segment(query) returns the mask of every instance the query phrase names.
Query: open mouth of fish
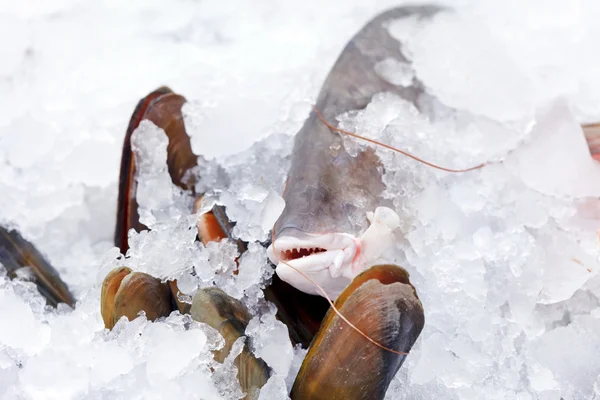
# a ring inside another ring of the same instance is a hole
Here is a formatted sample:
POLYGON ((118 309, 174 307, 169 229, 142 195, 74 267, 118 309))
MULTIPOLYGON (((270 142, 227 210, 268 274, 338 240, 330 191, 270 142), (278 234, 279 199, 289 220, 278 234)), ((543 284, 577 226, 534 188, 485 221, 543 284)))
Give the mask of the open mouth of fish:
POLYGON ((277 266, 277 273, 283 280, 293 284, 297 288, 308 293, 322 295, 316 286, 297 271, 300 271, 313 280, 320 283, 329 295, 331 291, 337 292, 343 290, 345 285, 334 285, 334 280, 343 277, 351 280, 356 273, 356 269, 361 263, 360 250, 361 246, 360 239, 345 233, 307 234, 292 228, 285 228, 268 250, 269 257, 277 266))
POLYGON ((390 245, 393 239, 392 231, 399 225, 399 218, 393 210, 385 207, 378 207, 374 213, 369 213, 370 227, 359 237, 346 233, 328 233, 320 234, 306 233, 294 227, 287 227, 278 232, 277 237, 268 250, 268 255, 272 262, 277 265, 276 272, 281 279, 291 284, 298 289, 310 294, 323 295, 322 291, 313 283, 317 281, 330 298, 335 299, 353 278, 363 271, 370 263, 375 262, 390 245))
POLYGON ((282 235, 276 240, 275 245, 271 247, 273 255, 276 260, 310 272, 328 268, 333 278, 343 276, 344 268, 350 266, 358 255, 360 247, 360 240, 351 235, 343 233, 332 233, 328 234, 304 234, 306 237, 282 235))

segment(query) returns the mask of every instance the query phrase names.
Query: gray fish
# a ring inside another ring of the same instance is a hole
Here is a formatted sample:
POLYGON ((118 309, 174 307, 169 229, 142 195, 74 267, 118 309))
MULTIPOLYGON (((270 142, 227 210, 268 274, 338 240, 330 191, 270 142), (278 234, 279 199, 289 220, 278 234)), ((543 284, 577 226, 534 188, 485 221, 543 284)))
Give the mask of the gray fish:
MULTIPOLYGON (((382 183, 383 165, 372 147, 352 157, 345 148, 340 134, 329 129, 313 110, 296 136, 284 199, 287 205, 274 227, 274 240, 269 249, 270 260, 277 265, 276 272, 282 280, 307 293, 322 295, 313 284, 293 269, 298 269, 322 286, 330 297, 336 298, 355 276, 374 263, 392 242, 392 232, 399 224, 399 216, 384 204, 381 195, 386 186, 382 183), (367 222, 367 213, 374 213, 369 215, 370 227, 367 222)), ((374 18, 348 43, 330 72, 320 92, 316 106, 326 121, 333 124, 337 116, 346 112, 365 108, 376 94, 384 92, 392 93, 414 103, 423 91, 418 81, 409 87, 396 86, 382 78, 376 71, 376 64, 391 58, 407 63, 400 43, 389 34, 387 24, 395 20, 406 18, 428 19, 443 9, 433 6, 412 6, 393 9, 374 18)))

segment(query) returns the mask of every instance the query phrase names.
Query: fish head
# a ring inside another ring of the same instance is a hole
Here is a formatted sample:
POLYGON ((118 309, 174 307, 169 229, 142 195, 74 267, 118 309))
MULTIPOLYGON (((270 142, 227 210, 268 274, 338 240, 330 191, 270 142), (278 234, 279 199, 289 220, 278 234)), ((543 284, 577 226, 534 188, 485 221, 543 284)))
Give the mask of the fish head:
POLYGON ((344 232, 336 232, 322 233, 306 232, 294 227, 289 226, 281 230, 277 235, 268 250, 268 256, 276 266, 276 272, 280 278, 305 293, 328 297, 334 301, 353 279, 369 266, 374 264, 391 245, 394 239, 393 231, 399 226, 400 220, 395 211, 387 207, 380 206, 376 208, 374 212, 367 213, 366 217, 370 222, 370 226, 360 235, 344 232))
POLYGON ((280 278, 301 291, 335 299, 352 280, 383 253, 392 243, 394 230, 399 224, 399 217, 392 209, 382 206, 382 193, 385 187, 382 181, 383 168, 380 160, 372 148, 367 148, 355 155, 350 155, 345 149, 339 134, 331 132, 313 120, 313 115, 306 123, 303 129, 311 130, 308 134, 300 133, 297 138, 289 177, 284 196, 286 203, 284 210, 274 226, 272 243, 268 250, 269 257, 276 266, 276 272, 280 278))

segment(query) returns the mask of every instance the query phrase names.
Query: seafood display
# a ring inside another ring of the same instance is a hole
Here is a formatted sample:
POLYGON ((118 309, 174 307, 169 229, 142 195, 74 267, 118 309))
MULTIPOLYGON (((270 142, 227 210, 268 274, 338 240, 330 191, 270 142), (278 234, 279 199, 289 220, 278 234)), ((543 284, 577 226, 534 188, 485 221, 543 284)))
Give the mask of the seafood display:
MULTIPOLYGON (((290 395, 295 398, 383 399, 389 384, 417 339, 424 323, 423 309, 405 270, 393 265, 373 266, 383 250, 378 248, 392 242, 391 233, 398 225, 398 217, 391 209, 378 206, 383 188, 380 161, 372 150, 368 149, 353 157, 345 151, 340 135, 321 123, 313 112, 297 136, 285 196, 286 208, 274 228, 271 258, 277 265, 277 275, 283 280, 265 289, 267 299, 273 299, 282 321, 289 322, 291 340, 311 347, 290 395), (307 296, 320 294, 310 284, 316 282, 334 298, 343 293, 325 316, 318 299, 303 301, 307 296), (352 226, 350 213, 365 215, 372 213, 371 224, 361 239, 357 239, 363 227, 352 226), (359 360, 363 367, 372 364, 373 373, 365 376, 353 364, 359 360), (293 269, 308 271, 315 281, 293 276, 293 269), (351 342, 353 351, 342 357, 343 351, 351 342), (357 380, 352 373, 365 377, 357 380), (319 237, 315 232, 328 232, 319 237)), ((101 293, 101 314, 106 328, 112 329, 121 318, 134 319, 142 312, 150 322, 165 317, 174 311, 189 312, 196 321, 205 323, 217 330, 225 340, 225 347, 215 352, 215 361, 224 362, 236 340, 243 337, 251 316, 243 304, 217 288, 203 289, 194 294, 191 307, 180 301, 176 281, 164 282, 146 273, 121 267, 111 271, 104 280, 101 293)), ((167 158, 168 172, 174 184, 194 194, 194 178, 191 173, 197 162, 186 132, 181 110, 186 100, 163 86, 140 101, 133 114, 126 132, 122 157, 115 244, 124 255, 128 251, 128 232, 147 229, 140 220, 136 198, 136 170, 145 161, 135 157, 130 138, 142 121, 147 120, 162 129, 168 137, 167 158)), ((424 19, 437 9, 417 7, 393 10, 376 18, 360 31, 343 52, 324 85, 316 107, 327 117, 332 118, 347 111, 364 107, 375 93, 395 88, 376 75, 374 70, 376 62, 387 56, 401 56, 398 42, 388 35, 383 23, 392 19, 414 15, 424 19), (376 56, 364 55, 362 47, 375 44, 379 49, 376 56)), ((241 388, 248 398, 255 398, 270 376, 268 364, 254 356, 248 342, 235 360, 241 388)), ((222 207, 215 206, 212 211, 202 214, 197 223, 199 240, 205 244, 231 237, 230 224, 222 207)), ((36 268, 41 293, 53 304, 63 300, 73 307, 73 299, 55 271, 46 263, 36 268), (47 274, 59 283, 48 284, 47 274)), ((13 239, 39 258, 30 245, 13 232, 13 239)), ((2 259, 21 250, 16 246, 2 259)), ((12 264, 29 265, 26 258, 12 264)), ((243 251, 245 244, 238 241, 239 250, 243 251)))
MULTIPOLYGON (((265 298, 275 300, 282 322, 293 321, 288 327, 292 340, 305 344, 311 343, 311 348, 292 394, 292 398, 344 398, 371 399, 384 397, 388 386, 423 327, 424 320, 423 309, 405 270, 396 266, 374 266, 352 281, 336 305, 337 313, 331 310, 326 314, 314 339, 310 330, 319 325, 319 314, 324 307, 319 305, 312 310, 311 305, 320 302, 315 298, 305 302, 306 295, 282 282, 265 288, 265 298), (350 340, 363 347, 362 355, 356 358, 370 363, 382 372, 371 374, 358 384, 360 391, 343 383, 352 378, 347 367, 339 364, 339 356, 329 361, 322 355, 333 348, 347 346, 350 340), (338 334, 349 317, 360 322, 359 326, 349 325, 349 338, 338 334), (308 340, 301 340, 297 329, 303 331, 308 340), (395 285, 405 286, 411 289, 401 289, 395 285), (291 298, 295 301, 278 300, 291 298), (379 318, 370 319, 379 313, 379 318), (315 374, 322 378, 314 379, 315 374)), ((218 330, 225 339, 225 348, 215 353, 215 359, 224 361, 236 339, 243 337, 245 328, 252 317, 242 303, 218 289, 201 290, 194 295, 191 309, 185 310, 185 305, 178 307, 177 282, 163 283, 147 274, 134 272, 125 267, 112 270, 105 279, 102 290, 101 308, 105 326, 110 330, 121 317, 132 319, 142 311, 150 321, 165 316, 175 310, 188 311, 196 321, 203 322, 218 330)), ((161 88, 141 100, 131 120, 126 137, 129 141, 132 132, 142 120, 148 119, 164 130, 170 140, 167 150, 167 164, 174 185, 185 187, 183 178, 195 163, 187 162, 188 168, 176 167, 183 164, 180 159, 194 160, 181 115, 181 107, 185 100, 166 88, 161 88), (169 109, 169 104, 178 104, 169 109)), ((115 245, 127 243, 126 234, 131 229, 139 229, 142 225, 132 217, 137 215, 134 189, 135 163, 130 147, 125 146, 121 171, 119 201, 127 205, 118 209, 128 210, 127 216, 119 215, 120 221, 126 221, 116 226, 115 245)), ((270 374, 265 362, 253 356, 246 344, 241 354, 235 361, 242 390, 251 398, 267 381, 270 374)), ((212 211, 202 215, 197 221, 198 237, 203 244, 231 237, 231 228, 221 207, 215 206, 212 211)), ((377 171, 377 165, 352 165, 353 158, 345 153, 348 165, 331 163, 329 154, 322 154, 329 169, 330 183, 339 188, 337 180, 353 174, 363 180, 356 183, 358 187, 368 185, 370 171, 377 171), (358 174, 363 169, 368 176, 358 174)), ((331 200, 340 202, 330 206, 330 210, 351 206, 351 197, 331 200)), ((305 204, 323 210, 322 199, 304 196, 305 204)), ((312 181, 302 180, 307 187, 323 184, 322 176, 313 174, 312 181)), ((319 216, 331 222, 348 220, 342 215, 332 216, 325 213, 319 216)), ((286 206, 287 214, 305 212, 292 202, 286 206)), ((320 134, 334 141, 338 133, 318 130, 320 134)), ((381 21, 393 17, 398 13, 391 13, 371 23, 381 27, 381 21)), ((310 252, 301 249, 296 259, 310 259, 310 252)), ((358 36, 358 40, 364 40, 365 33, 374 32, 369 24, 358 36)), ((372 153, 357 159, 377 159, 372 153)), ((310 130, 314 116, 303 130, 310 130)), ((376 210, 374 219, 381 218, 381 211, 376 210)), ((364 264, 356 270, 364 270, 372 265, 364 264)), ((245 245, 238 240, 238 246, 242 251, 245 245)), ((332 74, 341 73, 335 66, 332 74)), ((379 242, 386 241, 381 238, 373 238, 379 242)), ((300 143, 298 151, 305 151, 300 143)), ((313 145, 320 146, 319 142, 312 141, 313 145)), ((279 236, 274 243, 281 243, 279 236)), ((281 266, 289 259, 282 259, 281 266)), ((292 171, 300 167, 292 165, 292 171)))
MULTIPOLYGON (((112 249, 99 263, 97 288, 69 287, 46 255, 10 224, 0 225, 0 288, 21 313, 20 292, 37 291, 23 320, 39 329, 38 343, 24 343, 22 350, 0 353, 0 365, 21 365, 21 360, 34 359, 28 372, 0 372, 0 397, 96 398, 137 396, 245 399, 363 399, 446 398, 476 398, 489 389, 490 400, 523 393, 575 400, 598 389, 574 388, 568 367, 553 367, 546 353, 556 342, 553 333, 563 330, 574 338, 596 323, 594 244, 589 235, 598 212, 594 199, 551 195, 529 184, 523 173, 527 151, 544 140, 559 144, 545 129, 555 114, 564 112, 579 136, 575 148, 586 142, 593 171, 600 156, 600 124, 581 124, 557 102, 533 119, 494 120, 494 115, 463 110, 437 90, 425 73, 415 73, 420 61, 415 43, 428 40, 426 25, 453 21, 453 9, 430 4, 390 8, 365 23, 342 49, 305 114, 289 111, 299 124, 292 137, 270 145, 268 137, 243 155, 221 160, 206 159, 191 131, 195 104, 165 85, 141 98, 130 116, 122 145, 112 249), (74 390, 63 392, 59 384, 47 391, 36 387, 37 359, 52 363, 55 352, 42 352, 43 345, 64 352, 56 321, 67 316, 87 320, 93 339, 81 338, 95 364, 80 369, 92 379, 74 390), (476 149, 482 127, 496 133, 496 149, 476 149), (3 393, 2 382, 19 378, 25 390, 11 386, 3 393), (95 376, 93 370, 106 365, 115 367, 109 374, 95 376), (471 142, 461 154, 460 135, 469 133, 471 142), (138 385, 147 391, 120 391, 138 385), (439 365, 426 358, 440 354, 439 365), (562 264, 577 265, 566 274, 562 264), (435 150, 420 158, 427 145, 435 150), (434 136, 447 129, 449 137, 434 136), (516 370, 494 376, 501 369, 516 370), (575 311, 580 303, 588 312, 575 311), (239 215, 252 214, 248 222, 239 215), (540 209, 530 206, 539 199, 540 209)), ((17 337, 0 333, 0 348, 17 337)))

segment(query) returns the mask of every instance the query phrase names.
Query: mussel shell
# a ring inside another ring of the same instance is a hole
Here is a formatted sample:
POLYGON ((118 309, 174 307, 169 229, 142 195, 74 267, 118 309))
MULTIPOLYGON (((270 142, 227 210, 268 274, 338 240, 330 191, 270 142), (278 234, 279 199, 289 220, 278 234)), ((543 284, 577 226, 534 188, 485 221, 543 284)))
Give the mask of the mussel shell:
MULTIPOLYGON (((329 308, 329 304, 323 297, 310 295, 300 291, 283 281, 274 273, 271 285, 264 290, 265 298, 277 307, 277 318, 288 327, 290 338, 295 345, 299 343, 307 348, 318 330, 322 320, 329 308)), ((228 237, 233 240, 230 233, 235 225, 227 219, 225 207, 216 204, 211 211, 200 216, 197 223, 199 239, 205 244, 211 241, 219 241, 228 237)), ((240 254, 246 250, 246 245, 241 240, 236 240, 240 254)), ((201 198, 196 203, 195 211, 197 211, 201 198)))
POLYGON ((39 291, 46 300, 49 305, 56 307, 58 303, 63 302, 74 308, 75 300, 67 286, 62 280, 58 272, 48 263, 37 249, 32 244, 27 241, 15 230, 8 230, 0 226, 0 262, 7 271, 9 278, 16 278, 18 270, 29 267, 33 273, 33 279, 39 291))
POLYGON ((142 120, 150 120, 160 128, 164 130, 169 139, 167 150, 167 159, 168 169, 173 183, 187 190, 193 190, 194 184, 193 179, 184 179, 187 171, 197 165, 197 158, 192 151, 190 139, 186 132, 181 108, 186 101, 184 97, 176 94, 166 87, 161 87, 147 96, 139 102, 130 120, 124 140, 120 172, 117 223, 115 234, 115 243, 124 255, 128 248, 128 232, 130 228, 139 231, 147 228, 139 222, 138 206, 135 198, 137 186, 135 179, 135 159, 132 153, 131 136, 142 120))
POLYGON ((303 292, 283 281, 274 273, 271 285, 264 290, 266 299, 276 305, 278 311, 277 318, 287 326, 291 340, 294 345, 301 344, 305 349, 309 346, 320 327, 323 319, 330 307, 329 303, 323 297, 311 295, 303 292))
MULTIPOLYGON (((209 211, 199 216, 197 223, 198 237, 204 245, 210 242, 218 242, 226 238, 228 238, 236 242, 240 254, 243 254, 247 250, 246 245, 243 241, 234 239, 231 237, 231 233, 236 223, 230 221, 227 217, 225 207, 220 205, 216 205, 209 211)), ((199 196, 196 200, 193 208, 194 214, 198 212, 202 204, 203 196, 199 196)))
MULTIPOLYGON (((215 360, 223 362, 229 354, 234 343, 237 339, 245 335, 245 330, 251 318, 250 314, 244 305, 239 301, 229 296, 218 288, 201 289, 194 297, 191 309, 191 315, 194 320, 205 323, 218 330, 225 340, 225 345, 222 350, 215 352, 215 360)), ((254 393, 266 383, 270 375, 269 368, 263 360, 254 356, 249 349, 247 342, 241 354, 235 359, 234 363, 238 369, 238 378, 242 391, 246 393, 254 393)))
MULTIPOLYGON (((122 277, 119 287, 114 297, 113 327, 120 318, 124 316, 131 320, 135 319, 141 311, 144 311, 147 319, 152 321, 162 317, 166 317, 175 309, 172 303, 171 292, 167 284, 162 282, 148 274, 140 272, 132 272, 122 277)), ((117 271, 114 276, 119 274, 117 271)))
POLYGON ((188 303, 181 301, 179 297, 182 293, 178 288, 177 284, 177 280, 173 280, 171 281, 167 281, 167 285, 169 286, 172 296, 172 300, 178 311, 183 314, 189 314, 191 305, 188 303))
POLYGON ((123 279, 132 272, 130 268, 123 267, 113 269, 105 278, 101 290, 101 314, 106 328, 111 329, 114 327, 114 307, 115 297, 123 279))
MULTIPOLYGON (((347 400, 364 399, 383 399, 391 381, 404 361, 406 357, 378 347, 354 330, 331 309, 326 316, 307 354, 294 384, 291 394, 292 399, 343 399, 347 400)), ((409 352, 416 341, 424 325, 424 315, 422 306, 405 270, 395 265, 374 266, 356 277, 337 299, 335 304, 341 314, 372 339, 381 345, 399 352, 409 352)))

